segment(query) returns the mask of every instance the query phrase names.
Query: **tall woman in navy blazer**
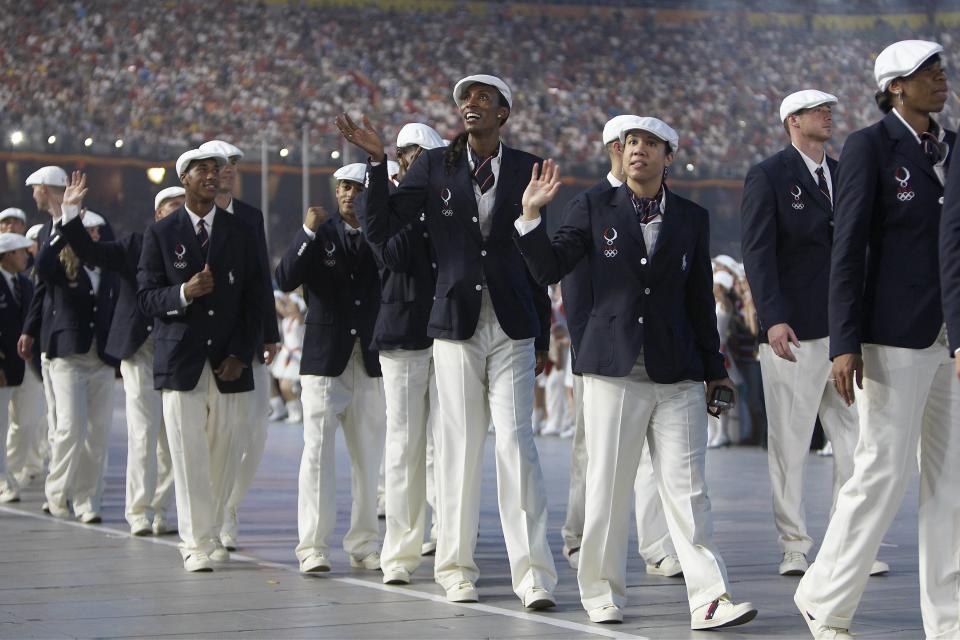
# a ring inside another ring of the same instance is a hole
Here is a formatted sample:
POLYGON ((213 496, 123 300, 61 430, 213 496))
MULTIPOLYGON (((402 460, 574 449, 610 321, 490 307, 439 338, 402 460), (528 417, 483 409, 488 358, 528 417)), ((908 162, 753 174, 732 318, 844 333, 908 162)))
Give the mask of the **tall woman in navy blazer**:
MULTIPOLYGON (((52 443, 50 470, 45 487, 47 506, 50 513, 59 517, 68 516, 67 501, 72 500, 74 514, 83 522, 98 522, 107 454, 107 440, 112 422, 112 404, 116 359, 105 353, 107 339, 116 299, 116 276, 110 272, 91 269, 82 265, 68 244, 58 223, 48 243, 37 253, 37 276, 45 283, 51 303, 49 341, 46 352, 50 360, 49 371, 57 408, 56 417, 57 426, 52 443)), ((62 225, 78 214, 87 187, 76 171, 64 195, 62 225)))
POLYGON ((904 41, 889 46, 876 58, 875 73, 880 90, 876 98, 885 115, 881 121, 849 135, 839 161, 829 300, 830 347, 835 385, 848 404, 854 402, 856 381, 860 431, 852 477, 843 485, 816 561, 801 581, 794 599, 817 638, 825 626, 843 638, 855 613, 882 538, 896 514, 916 464, 918 441, 920 446, 919 536, 921 608, 927 638, 960 637, 960 596, 958 592, 960 540, 955 524, 960 520, 960 465, 960 430, 960 383, 954 375, 944 331, 937 255, 946 166, 957 139, 930 116, 942 110, 947 96, 947 79, 940 62, 940 45, 922 41, 904 41))
MULTIPOLYGON (((511 239, 527 176, 538 157, 502 145, 499 131, 512 109, 512 94, 504 81, 492 76, 470 76, 459 81, 453 91, 466 130, 447 147, 425 151, 413 164, 386 207, 374 201, 383 190, 370 192, 370 211, 388 211, 409 223, 424 215, 438 267, 437 282, 427 332, 434 340, 434 358, 442 416, 438 475, 441 524, 434 575, 450 601, 476 601, 479 571, 473 557, 478 524, 483 444, 491 418, 496 431, 496 459, 500 513, 511 569, 513 590, 528 608, 553 607, 556 571, 546 538, 547 516, 545 491, 531 424, 534 369, 549 344, 549 301, 545 287, 533 281, 511 239)), ((374 162, 386 162, 382 140, 365 119, 362 130, 344 115, 337 123, 345 138, 363 148, 374 162)))
POLYGON ((518 244, 532 273, 544 284, 559 280, 586 259, 593 293, 589 318, 582 338, 578 364, 584 376, 584 409, 587 455, 585 523, 578 572, 582 604, 593 622, 620 622, 626 599, 626 546, 631 494, 644 442, 648 440, 670 533, 684 571, 693 630, 741 624, 757 615, 750 603, 733 604, 725 566, 712 539, 712 518, 704 480, 707 427, 704 380, 708 391, 728 381, 719 348, 709 251, 709 223, 707 211, 663 188, 662 179, 678 142, 676 132, 656 118, 635 118, 622 124, 623 166, 628 181, 617 189, 586 191, 569 203, 561 228, 549 239, 538 209, 553 198, 559 185, 559 170, 549 159, 540 174, 536 166, 523 198, 523 218, 517 220, 518 244))

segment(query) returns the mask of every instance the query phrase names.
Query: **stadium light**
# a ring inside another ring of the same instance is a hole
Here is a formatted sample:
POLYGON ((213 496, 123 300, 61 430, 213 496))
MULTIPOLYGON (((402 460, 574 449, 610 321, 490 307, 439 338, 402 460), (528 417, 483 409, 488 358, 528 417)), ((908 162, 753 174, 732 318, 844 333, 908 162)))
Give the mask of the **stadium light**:
POLYGON ((125 142, 121 139, 117 139, 114 144, 115 148, 119 149, 123 147, 124 143, 125 142))
POLYGON ((47 139, 48 144, 55 144, 58 138, 54 135, 50 135, 47 139))
POLYGON ((85 147, 89 147, 93 145, 93 140, 91 137, 87 137, 84 141, 84 143, 83 143, 85 147))
POLYGON ((340 158, 340 152, 337 150, 335 150, 331 152, 330 157, 335 160, 340 158))
POLYGON ((163 167, 149 167, 146 172, 148 180, 154 184, 158 185, 163 183, 165 176, 167 170, 163 167))
POLYGON ((10 137, 11 143, 16 146, 23 142, 25 137, 23 132, 18 130, 13 132, 10 137))
POLYGON ((279 150, 279 153, 280 157, 286 158, 289 154, 289 152, 288 148, 284 147, 279 150))

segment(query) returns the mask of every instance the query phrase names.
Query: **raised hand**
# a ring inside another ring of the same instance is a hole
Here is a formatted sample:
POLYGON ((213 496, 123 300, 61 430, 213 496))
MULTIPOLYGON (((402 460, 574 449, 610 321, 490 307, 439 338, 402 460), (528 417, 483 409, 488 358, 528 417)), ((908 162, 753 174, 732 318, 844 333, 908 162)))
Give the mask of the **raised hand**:
POLYGON ((310 206, 307 211, 304 224, 307 228, 314 232, 316 232, 320 225, 327 220, 329 216, 324 207, 320 206, 310 206))
POLYGON ((83 199, 87 193, 88 189, 86 185, 86 175, 81 171, 73 171, 70 181, 65 190, 62 205, 74 205, 78 206, 82 203, 83 199))
POLYGON ((538 162, 533 165, 531 178, 522 196, 523 219, 536 220, 540 215, 539 210, 554 198, 561 185, 559 165, 550 158, 543 162, 542 172, 538 162))
POLYGON ((347 114, 343 113, 335 119, 336 126, 347 141, 367 152, 373 161, 380 161, 385 158, 384 145, 382 140, 366 116, 362 117, 362 127, 357 125, 347 114))

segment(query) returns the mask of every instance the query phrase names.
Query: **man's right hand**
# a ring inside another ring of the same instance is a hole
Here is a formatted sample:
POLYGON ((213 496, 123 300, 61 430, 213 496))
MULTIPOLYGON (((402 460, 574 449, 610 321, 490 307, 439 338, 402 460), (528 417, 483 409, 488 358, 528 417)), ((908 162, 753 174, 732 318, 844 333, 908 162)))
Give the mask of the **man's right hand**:
POLYGON ((203 270, 195 274, 184 286, 184 294, 189 301, 212 293, 214 289, 214 279, 208 264, 205 264, 203 270))
POLYGON ((305 218, 304 225, 313 232, 316 233, 320 225, 328 219, 328 214, 323 206, 312 206, 308 208, 305 218))
POLYGON ((385 161, 384 143, 365 115, 362 120, 362 127, 357 125, 347 114, 343 113, 335 118, 335 124, 345 139, 366 152, 374 162, 385 161))
POLYGON ((833 359, 832 376, 836 390, 840 394, 847 406, 853 405, 855 399, 853 385, 855 379, 857 387, 863 390, 863 360, 860 354, 841 354, 833 359))
POLYGON ((31 335, 23 334, 18 338, 17 348, 18 354, 23 360, 29 362, 33 356, 32 350, 33 352, 34 339, 31 335))
POLYGON ((772 326, 768 329, 767 336, 769 344, 776 355, 791 362, 796 362, 796 358, 790 348, 791 342, 796 348, 800 349, 800 343, 796 335, 788 323, 780 323, 772 326))

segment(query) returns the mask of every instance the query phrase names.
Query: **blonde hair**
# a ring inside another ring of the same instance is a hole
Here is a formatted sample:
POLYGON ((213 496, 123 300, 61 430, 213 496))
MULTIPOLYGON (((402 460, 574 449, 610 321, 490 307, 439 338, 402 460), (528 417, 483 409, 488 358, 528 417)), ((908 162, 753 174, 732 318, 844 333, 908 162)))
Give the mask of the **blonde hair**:
POLYGON ((81 264, 79 259, 71 247, 68 245, 63 248, 59 254, 59 261, 63 266, 68 279, 71 281, 77 280, 81 264))

